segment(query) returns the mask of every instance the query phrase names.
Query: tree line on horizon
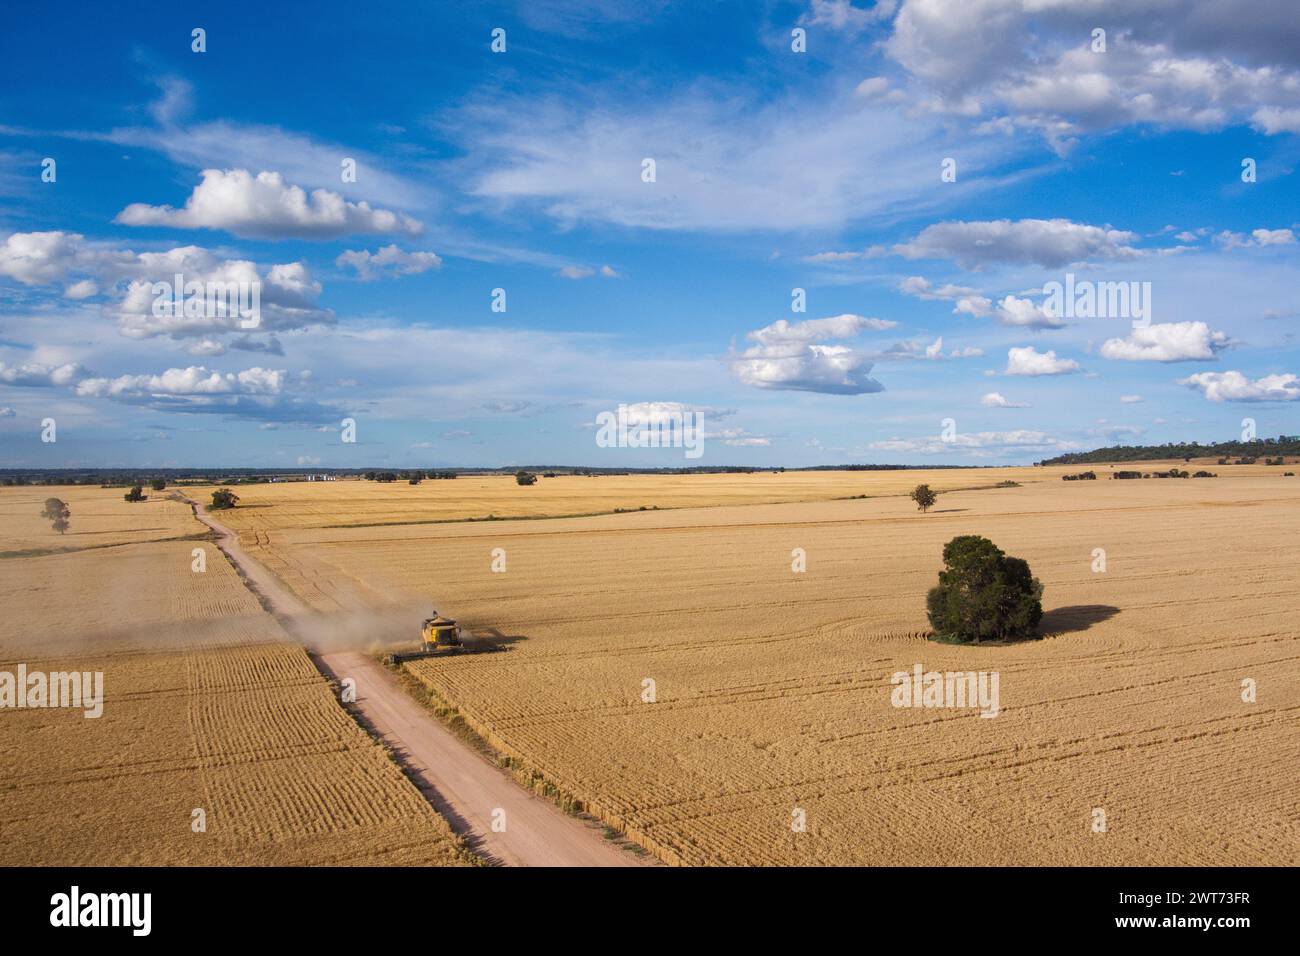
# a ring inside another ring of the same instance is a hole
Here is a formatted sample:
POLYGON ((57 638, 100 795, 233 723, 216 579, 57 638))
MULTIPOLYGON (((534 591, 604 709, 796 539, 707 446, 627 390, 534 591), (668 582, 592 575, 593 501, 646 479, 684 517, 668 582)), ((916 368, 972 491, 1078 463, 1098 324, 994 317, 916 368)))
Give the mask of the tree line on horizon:
POLYGON ((1248 441, 1237 441, 1202 444, 1198 442, 1186 443, 1168 443, 1161 445, 1130 445, 1112 446, 1085 452, 1069 453, 1041 461, 1039 465, 1079 464, 1186 458, 1254 457, 1262 454, 1279 456, 1300 455, 1300 436, 1280 436, 1276 438, 1261 438, 1248 441))

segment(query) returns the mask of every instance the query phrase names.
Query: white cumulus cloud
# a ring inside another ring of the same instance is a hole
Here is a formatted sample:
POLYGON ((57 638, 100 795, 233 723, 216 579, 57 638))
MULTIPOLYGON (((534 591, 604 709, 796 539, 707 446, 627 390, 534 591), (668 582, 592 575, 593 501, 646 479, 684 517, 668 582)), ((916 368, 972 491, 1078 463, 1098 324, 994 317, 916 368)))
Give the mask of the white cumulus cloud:
POLYGON ((1027 298, 1020 298, 1014 295, 1008 295, 998 302, 997 317, 999 323, 1006 326, 1045 329, 1062 328, 1065 323, 1058 317, 1053 315, 1044 305, 1038 304, 1027 298))
POLYGON ((199 395, 238 394, 266 395, 279 393, 284 385, 287 372, 283 370, 271 370, 255 367, 236 373, 219 373, 197 365, 184 368, 171 368, 160 374, 124 375, 114 378, 88 378, 77 384, 77 395, 97 397, 122 397, 170 395, 191 396, 199 395))
POLYGON ((255 289, 260 303, 259 330, 273 332, 335 323, 334 313, 315 304, 321 289, 303 261, 260 266, 248 260, 227 259, 196 245, 139 253, 110 244, 89 242, 81 234, 54 231, 10 234, 0 248, 0 272, 28 285, 47 285, 67 282, 64 295, 78 300, 103 290, 108 300, 101 309, 118 321, 120 334, 136 339, 164 335, 181 338, 250 330, 225 293, 243 293, 248 305, 255 289), (204 295, 183 294, 180 315, 171 308, 176 274, 187 287, 202 288, 204 295), (69 282, 75 276, 95 277, 69 282))
POLYGON ((1041 354, 1031 346, 1010 348, 1008 352, 1008 361, 1005 374, 1019 376, 1045 376, 1067 374, 1079 371, 1081 367, 1074 360, 1058 358, 1053 349, 1041 354))
POLYGON ((1300 400, 1300 377, 1290 373, 1274 374, 1253 380, 1236 370, 1224 372, 1202 372, 1179 380, 1179 384, 1201 390, 1207 400, 1218 402, 1242 402, 1295 401, 1300 400))
POLYGON ((792 323, 784 319, 748 334, 748 338, 757 344, 732 357, 733 372, 742 383, 764 389, 809 391, 830 394, 860 394, 883 391, 883 385, 868 376, 873 364, 867 354, 844 345, 818 344, 826 341, 848 339, 866 330, 882 330, 894 327, 895 322, 849 314, 792 323))
POLYGON ((72 385, 88 373, 80 364, 70 363, 55 365, 36 363, 29 363, 13 366, 0 362, 0 382, 10 385, 32 387, 54 387, 72 385))
POLYGON ((181 209, 138 203, 129 204, 113 221, 126 225, 220 229, 241 237, 327 239, 344 235, 369 233, 418 235, 424 229, 420 223, 402 213, 373 208, 366 202, 350 202, 337 193, 323 188, 308 193, 299 186, 287 184, 279 172, 263 171, 254 176, 246 169, 204 169, 201 179, 181 209))
POLYGON ((981 405, 994 408, 1024 408, 1031 407, 1026 403, 1015 403, 1010 401, 1000 393, 996 392, 991 392, 984 395, 981 400, 981 405))
POLYGON ((1134 328, 1126 338, 1113 338, 1104 342, 1100 351, 1103 357, 1115 360, 1173 362, 1214 360, 1229 343, 1228 336, 1224 333, 1211 330, 1206 323, 1197 321, 1157 324, 1134 328))
POLYGON ((1022 128, 1040 132, 1059 153, 1067 151, 1081 133, 1134 124, 1206 131, 1249 122, 1268 134, 1300 131, 1300 36, 1292 0, 1049 0, 905 0, 883 48, 924 90, 923 104, 934 111, 985 120, 985 127, 1000 131, 1022 128), (1094 52, 1091 42, 1093 27, 1105 28, 1106 52, 1094 52))

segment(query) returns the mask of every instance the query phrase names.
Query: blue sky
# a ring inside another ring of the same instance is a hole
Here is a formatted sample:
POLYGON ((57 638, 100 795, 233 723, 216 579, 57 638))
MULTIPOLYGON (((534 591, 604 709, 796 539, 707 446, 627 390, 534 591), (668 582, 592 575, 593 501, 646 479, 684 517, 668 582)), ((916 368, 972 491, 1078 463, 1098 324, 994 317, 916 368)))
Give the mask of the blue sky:
POLYGON ((7 25, 0 58, 0 460, 8 466, 492 466, 539 462, 641 467, 691 464, 1020 463, 1105 444, 1237 439, 1248 416, 1263 436, 1298 432, 1300 28, 1287 2, 927 0, 787 3, 263 4, 37 6, 7 25), (258 283, 264 308, 254 331, 223 312, 183 322, 151 312, 152 286, 179 272, 198 281, 244 279, 258 283), (648 419, 675 411, 703 414, 704 456, 688 462, 680 449, 599 448, 595 418, 624 404, 648 419), (1074 280, 1150 289, 1150 316, 1058 316, 1044 311, 1046 283, 1074 280), (356 443, 341 441, 344 418, 356 420, 356 443), (40 441, 46 418, 57 422, 57 441, 40 441), (505 289, 506 312, 491 310, 493 289, 505 289), (792 311, 792 289, 804 289, 806 311, 792 311), (206 50, 192 50, 193 28, 205 30, 206 50), (489 48, 496 28, 505 31, 505 52, 489 48))

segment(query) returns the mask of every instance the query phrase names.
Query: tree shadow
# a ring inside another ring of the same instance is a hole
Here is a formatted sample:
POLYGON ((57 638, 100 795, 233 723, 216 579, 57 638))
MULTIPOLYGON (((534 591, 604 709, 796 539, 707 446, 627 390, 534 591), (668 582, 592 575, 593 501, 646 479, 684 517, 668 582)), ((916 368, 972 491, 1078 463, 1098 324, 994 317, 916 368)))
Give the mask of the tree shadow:
POLYGON ((949 508, 947 509, 933 509, 929 512, 934 514, 966 512, 970 509, 963 508, 949 508))
POLYGON ((1114 606, 1099 604, 1059 607, 1047 612, 1041 618, 1040 629, 1043 636, 1053 636, 1086 630, 1096 624, 1106 621, 1118 614, 1120 609, 1114 606))

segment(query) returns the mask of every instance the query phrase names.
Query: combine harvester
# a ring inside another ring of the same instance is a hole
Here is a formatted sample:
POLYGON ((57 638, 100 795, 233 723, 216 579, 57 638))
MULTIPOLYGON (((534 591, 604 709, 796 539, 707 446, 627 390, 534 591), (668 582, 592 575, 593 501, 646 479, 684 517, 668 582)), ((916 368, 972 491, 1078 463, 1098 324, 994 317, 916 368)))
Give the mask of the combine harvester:
POLYGON ((459 624, 454 620, 440 616, 436 610, 434 616, 426 619, 422 622, 420 634, 421 640, 420 647, 417 651, 391 653, 384 659, 387 664, 398 664, 411 660, 440 656, 448 656, 465 652, 470 653, 478 653, 497 649, 491 646, 483 647, 476 640, 473 647, 467 647, 459 624))

